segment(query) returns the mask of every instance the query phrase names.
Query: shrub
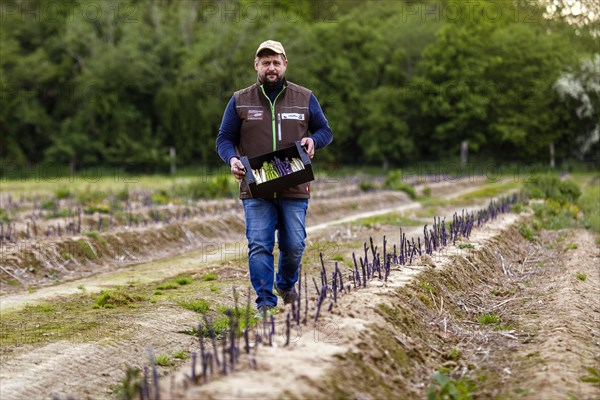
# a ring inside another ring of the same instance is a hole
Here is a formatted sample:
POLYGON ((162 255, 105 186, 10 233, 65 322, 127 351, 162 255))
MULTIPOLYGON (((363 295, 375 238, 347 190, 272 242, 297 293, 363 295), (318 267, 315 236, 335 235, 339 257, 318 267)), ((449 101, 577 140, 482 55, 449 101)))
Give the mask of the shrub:
POLYGON ((570 180, 561 181, 559 177, 551 174, 541 175, 525 182, 523 189, 526 195, 532 198, 544 199, 557 201, 561 204, 576 202, 580 196, 581 192, 577 184, 570 180))

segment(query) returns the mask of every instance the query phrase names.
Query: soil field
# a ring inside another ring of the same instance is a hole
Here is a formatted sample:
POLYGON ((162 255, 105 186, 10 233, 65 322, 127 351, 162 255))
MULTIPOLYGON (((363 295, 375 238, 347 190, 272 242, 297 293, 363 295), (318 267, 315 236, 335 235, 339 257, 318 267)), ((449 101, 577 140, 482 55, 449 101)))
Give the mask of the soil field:
MULTIPOLYGON (((595 399, 600 393, 594 375, 600 368, 600 256, 595 236, 587 230, 541 231, 534 241, 521 233, 532 217, 530 213, 502 215, 472 232, 470 237, 428 256, 415 257, 412 263, 392 266, 387 281, 374 277, 363 287, 340 292, 335 304, 324 304, 316 323, 312 323, 319 297, 311 282, 308 292, 307 323, 286 330, 289 307, 280 306, 274 316, 272 344, 253 342, 249 353, 242 352, 228 376, 214 372, 204 384, 190 380, 192 354, 200 351, 194 330, 204 315, 221 322, 226 308, 245 304, 248 278, 243 242, 243 220, 237 209, 212 220, 185 221, 189 235, 179 233, 172 237, 157 235, 154 228, 137 230, 139 243, 148 242, 147 248, 138 247, 137 259, 122 263, 109 263, 110 257, 82 260, 53 284, 43 280, 35 281, 34 290, 12 289, 1 296, 0 399, 74 398, 79 399, 117 398, 127 367, 147 367, 149 347, 160 362, 157 369, 162 399, 236 398, 424 398, 433 393, 440 396, 450 391, 480 398, 564 398, 595 399), (186 224, 204 224, 212 230, 194 230, 186 224), (241 218, 241 228, 231 222, 241 218)), ((364 244, 372 239, 381 252, 385 235, 390 253, 392 244, 399 243, 400 232, 415 238, 434 215, 451 217, 456 211, 486 207, 489 197, 465 194, 482 190, 481 182, 462 185, 431 185, 433 202, 412 202, 406 195, 389 192, 358 194, 341 203, 315 199, 310 205, 309 236, 302 268, 309 278, 319 276, 321 253, 329 273, 337 266, 345 272, 351 270, 353 253, 362 254, 364 244)), ((202 344, 211 352, 212 344, 207 337, 202 344)), ((253 334, 265 328, 260 323, 252 329, 253 334)), ((220 335, 215 342, 218 348, 226 336, 220 335)), ((122 235, 125 229, 103 234, 122 235)), ((201 371, 198 359, 194 368, 201 371)))

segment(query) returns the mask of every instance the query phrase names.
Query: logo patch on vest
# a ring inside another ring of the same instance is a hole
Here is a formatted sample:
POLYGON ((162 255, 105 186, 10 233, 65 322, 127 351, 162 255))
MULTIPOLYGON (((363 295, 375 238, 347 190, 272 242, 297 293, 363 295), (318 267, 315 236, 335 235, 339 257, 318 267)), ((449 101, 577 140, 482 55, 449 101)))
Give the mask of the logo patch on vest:
POLYGON ((282 119, 301 120, 303 121, 305 119, 303 113, 282 113, 281 115, 282 119))
POLYGON ((247 120, 262 120, 263 118, 263 110, 259 110, 261 109, 257 110, 248 110, 247 120))

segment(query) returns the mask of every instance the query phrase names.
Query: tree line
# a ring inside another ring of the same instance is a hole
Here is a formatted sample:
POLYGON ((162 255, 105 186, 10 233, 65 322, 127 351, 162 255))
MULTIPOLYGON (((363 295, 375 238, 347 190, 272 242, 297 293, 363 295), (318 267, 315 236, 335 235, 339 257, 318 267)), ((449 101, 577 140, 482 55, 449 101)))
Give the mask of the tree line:
MULTIPOLYGON (((471 156, 496 160, 548 162, 551 151, 559 161, 572 158, 587 159, 598 157, 600 54, 596 19, 590 21, 589 12, 573 12, 571 2, 554 0, 324 1, 102 1, 84 0, 73 4, 37 0, 1 1, 0 54, 2 95, 0 99, 1 162, 23 165, 51 162, 83 166, 114 164, 135 164, 154 171, 168 166, 170 148, 176 148, 178 165, 209 165, 221 162, 215 152, 215 140, 226 103, 234 91, 254 83, 253 54, 259 43, 269 38, 283 42, 289 57, 287 79, 314 90, 334 131, 334 143, 318 155, 320 159, 335 165, 356 164, 399 166, 411 161, 456 159, 464 142, 471 156)), ((594 2, 579 3, 593 8, 594 2)))

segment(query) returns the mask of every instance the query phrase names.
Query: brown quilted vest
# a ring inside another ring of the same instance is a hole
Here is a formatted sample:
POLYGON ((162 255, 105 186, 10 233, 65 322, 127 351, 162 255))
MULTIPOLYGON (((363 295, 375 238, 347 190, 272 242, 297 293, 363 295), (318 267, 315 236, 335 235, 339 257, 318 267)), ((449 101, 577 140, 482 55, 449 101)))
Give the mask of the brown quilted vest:
MULTIPOLYGON (((234 93, 236 105, 236 111, 241 121, 240 136, 240 141, 237 147, 238 154, 242 156, 253 157, 272 152, 282 148, 293 146, 295 142, 308 135, 309 102, 311 95, 310 90, 287 81, 273 105, 258 83, 234 93)), ((309 182, 274 193, 271 198, 310 198, 309 182)), ((242 180, 240 187, 240 199, 252 198, 246 183, 242 180)))

